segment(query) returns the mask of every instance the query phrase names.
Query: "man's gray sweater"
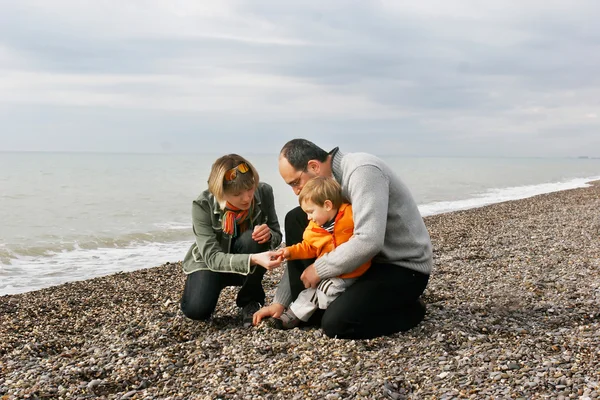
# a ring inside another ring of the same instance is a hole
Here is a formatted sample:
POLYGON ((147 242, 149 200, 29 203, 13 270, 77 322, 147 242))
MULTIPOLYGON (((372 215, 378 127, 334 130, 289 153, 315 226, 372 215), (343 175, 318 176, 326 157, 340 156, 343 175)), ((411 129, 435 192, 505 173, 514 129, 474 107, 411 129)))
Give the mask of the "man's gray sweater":
MULTIPOLYGON (((332 163, 333 177, 341 184, 343 195, 352 203, 354 220, 354 234, 352 238, 316 260, 315 265, 316 271, 321 279, 335 277, 352 271, 372 258, 373 264, 381 263, 396 265, 427 274, 431 274, 433 254, 430 237, 416 204, 409 190, 387 164, 377 157, 364 153, 352 153, 344 154, 334 149, 332 163)), ((287 268, 276 291, 274 302, 288 307, 292 300, 287 268)))

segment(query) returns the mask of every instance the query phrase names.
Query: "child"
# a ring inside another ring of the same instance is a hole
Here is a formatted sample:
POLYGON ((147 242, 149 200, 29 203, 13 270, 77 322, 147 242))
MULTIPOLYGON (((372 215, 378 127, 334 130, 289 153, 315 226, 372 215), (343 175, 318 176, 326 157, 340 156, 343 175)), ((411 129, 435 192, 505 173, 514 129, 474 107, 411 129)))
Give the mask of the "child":
MULTIPOLYGON (((354 225, 351 205, 344 202, 340 186, 334 179, 325 177, 315 177, 305 184, 299 195, 300 206, 307 215, 310 221, 303 235, 303 242, 281 249, 277 255, 289 260, 317 258, 345 242, 353 235, 354 225)), ((337 277, 323 279, 315 289, 311 288, 303 290, 279 318, 274 320, 275 327, 282 329, 291 329, 299 325, 301 321, 306 322, 317 308, 324 309, 351 285, 355 282, 356 278, 364 274, 370 265, 370 261, 351 272, 337 277)))

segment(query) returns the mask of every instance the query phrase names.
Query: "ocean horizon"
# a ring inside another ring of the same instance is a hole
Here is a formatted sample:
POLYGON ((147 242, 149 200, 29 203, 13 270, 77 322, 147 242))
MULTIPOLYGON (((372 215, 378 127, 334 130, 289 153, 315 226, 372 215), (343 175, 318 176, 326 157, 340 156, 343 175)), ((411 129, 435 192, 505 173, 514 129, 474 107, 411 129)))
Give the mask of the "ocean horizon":
MULTIPOLYGON (((21 293, 67 282, 150 267, 181 260, 193 240, 190 213, 192 201, 205 189, 210 166, 219 154, 168 154, 65 152, 0 152, 0 217, 3 222, 0 232, 0 295, 21 293)), ((600 179, 600 159, 587 156, 552 158, 540 157, 451 157, 378 155, 393 167, 412 192, 423 216, 466 209, 558 191, 587 186, 588 182, 600 179)), ((273 185, 277 212, 281 225, 287 211, 297 205, 297 198, 280 177, 277 170, 277 154, 243 154, 256 166, 263 181, 273 185)))

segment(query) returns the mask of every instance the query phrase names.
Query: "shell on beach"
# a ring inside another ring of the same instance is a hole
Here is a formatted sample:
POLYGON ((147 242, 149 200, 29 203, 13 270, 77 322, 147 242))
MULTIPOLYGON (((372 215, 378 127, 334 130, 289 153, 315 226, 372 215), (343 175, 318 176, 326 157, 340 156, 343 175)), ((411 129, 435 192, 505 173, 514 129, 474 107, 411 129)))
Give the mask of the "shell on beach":
MULTIPOLYGON (((235 302, 236 287, 224 289, 212 320, 200 323, 184 318, 178 307, 184 279, 179 263, 71 283, 33 292, 0 297, 0 399, 47 398, 168 399, 445 399, 458 398, 489 399, 598 398, 600 394, 600 185, 542 195, 536 197, 424 218, 434 243, 435 266, 424 298, 428 310, 424 321, 411 331, 369 340, 343 340, 327 338, 318 327, 278 331, 264 325, 246 330, 241 325, 235 302)), ((264 286, 271 299, 282 271, 267 273, 264 286)))

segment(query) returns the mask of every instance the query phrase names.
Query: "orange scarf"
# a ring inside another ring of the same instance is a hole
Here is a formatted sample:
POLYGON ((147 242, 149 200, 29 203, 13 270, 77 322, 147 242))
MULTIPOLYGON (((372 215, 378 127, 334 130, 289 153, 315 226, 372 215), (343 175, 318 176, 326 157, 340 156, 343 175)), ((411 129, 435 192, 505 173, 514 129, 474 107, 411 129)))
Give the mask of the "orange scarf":
POLYGON ((252 213, 254 202, 252 202, 251 206, 246 210, 242 210, 234 206, 227 201, 225 205, 224 215, 222 219, 222 226, 223 232, 228 234, 233 237, 237 237, 238 233, 241 233, 248 229, 248 218, 252 213))

